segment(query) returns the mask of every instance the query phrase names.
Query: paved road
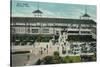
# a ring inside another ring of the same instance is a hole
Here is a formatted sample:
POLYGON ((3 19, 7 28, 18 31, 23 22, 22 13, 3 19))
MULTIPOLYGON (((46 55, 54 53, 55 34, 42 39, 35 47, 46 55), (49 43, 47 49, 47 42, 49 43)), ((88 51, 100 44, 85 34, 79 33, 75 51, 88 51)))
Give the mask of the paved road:
POLYGON ((34 56, 36 55, 29 53, 31 54, 28 53, 26 54, 13 54, 12 57, 12 66, 19 66, 32 65, 39 59, 39 56, 34 56))
POLYGON ((39 54, 35 55, 34 53, 30 53, 22 54, 12 54, 12 66, 20 66, 33 65, 35 64, 37 60, 42 58, 48 55, 52 55, 52 53, 47 53, 47 52, 41 55, 42 54, 39 54))
POLYGON ((16 51, 21 51, 19 50, 23 51, 28 50, 32 50, 31 53, 21 54, 12 54, 12 66, 23 66, 30 65, 34 65, 35 62, 40 58, 40 59, 48 55, 52 55, 53 54, 53 50, 55 50, 55 47, 51 48, 48 48, 48 54, 46 49, 41 56, 40 52, 39 54, 40 48, 41 47, 35 47, 37 48, 31 47, 23 47, 23 50, 20 46, 19 49, 17 46, 17 49, 13 49, 14 53, 16 51), (28 58, 28 56, 29 56, 29 57, 28 58))

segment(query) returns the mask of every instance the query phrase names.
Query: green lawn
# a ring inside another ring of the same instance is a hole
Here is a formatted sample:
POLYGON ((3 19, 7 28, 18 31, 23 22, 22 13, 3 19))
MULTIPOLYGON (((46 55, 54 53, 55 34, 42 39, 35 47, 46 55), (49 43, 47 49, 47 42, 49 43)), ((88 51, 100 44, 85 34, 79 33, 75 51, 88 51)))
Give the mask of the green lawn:
POLYGON ((81 62, 80 56, 65 56, 67 57, 63 57, 64 63, 70 63, 81 62))
POLYGON ((81 62, 80 56, 72 56, 60 57, 58 52, 54 52, 54 55, 52 56, 47 56, 41 59, 42 60, 39 59, 36 63, 36 65, 40 64, 39 65, 42 63, 43 64, 53 64, 66 63, 72 63, 81 62))

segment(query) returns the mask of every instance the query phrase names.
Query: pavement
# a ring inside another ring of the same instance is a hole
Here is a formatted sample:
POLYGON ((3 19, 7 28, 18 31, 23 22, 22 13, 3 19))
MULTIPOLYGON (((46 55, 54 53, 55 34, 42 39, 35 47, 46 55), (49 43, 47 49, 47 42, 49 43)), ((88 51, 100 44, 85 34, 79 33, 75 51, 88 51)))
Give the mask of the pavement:
POLYGON ((40 53, 41 47, 34 47, 30 46, 32 47, 26 46, 24 47, 18 46, 15 48, 14 46, 14 50, 12 47, 12 51, 14 52, 17 51, 21 51, 19 50, 24 51, 26 50, 27 52, 29 49, 30 53, 18 54, 12 54, 12 66, 28 66, 26 65, 30 66, 28 65, 34 65, 38 59, 42 59, 44 57, 48 55, 53 55, 53 50, 54 52, 55 47, 50 48, 49 46, 48 51, 47 53, 47 48, 45 51, 44 48, 42 48, 43 54, 40 53))

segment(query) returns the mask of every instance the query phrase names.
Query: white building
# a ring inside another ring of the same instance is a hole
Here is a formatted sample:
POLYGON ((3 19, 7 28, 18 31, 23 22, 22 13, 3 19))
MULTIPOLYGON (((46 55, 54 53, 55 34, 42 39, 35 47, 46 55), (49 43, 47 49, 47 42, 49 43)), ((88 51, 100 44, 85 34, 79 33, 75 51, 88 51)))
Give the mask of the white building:
POLYGON ((21 46, 19 47, 30 45, 28 46, 33 45, 38 48, 39 47, 42 51, 46 49, 49 51, 53 51, 51 52, 57 51, 59 52, 61 56, 68 56, 72 55, 71 56, 81 55, 85 54, 83 55, 90 55, 96 52, 96 22, 91 19, 88 19, 91 17, 86 13, 84 14, 81 19, 75 19, 59 18, 50 18, 42 17, 42 15, 43 11, 42 13, 39 9, 33 12, 34 14, 35 12, 35 17, 11 17, 11 45, 15 47, 21 46), (49 49, 49 48, 54 50, 48 50, 49 49))

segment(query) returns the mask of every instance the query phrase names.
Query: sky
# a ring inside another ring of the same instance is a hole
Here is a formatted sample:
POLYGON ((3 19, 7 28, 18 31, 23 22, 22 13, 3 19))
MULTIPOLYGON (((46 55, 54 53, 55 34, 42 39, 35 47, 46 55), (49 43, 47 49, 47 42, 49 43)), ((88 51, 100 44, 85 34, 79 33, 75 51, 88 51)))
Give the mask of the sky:
MULTIPOLYGON (((85 12, 85 9, 87 9, 87 13, 90 15, 93 20, 96 20, 96 5, 85 5, 75 4, 61 3, 55 3, 43 2, 39 2, 39 9, 43 12, 42 16, 44 17, 48 17, 61 18, 66 18, 79 19, 81 15, 82 16, 85 12)), ((38 3, 34 1, 35 2, 31 1, 26 1, 16 0, 12 0, 11 5, 11 14, 12 12, 11 16, 16 17, 34 17, 34 14, 32 12, 36 10, 37 10, 37 5, 38 3)))

